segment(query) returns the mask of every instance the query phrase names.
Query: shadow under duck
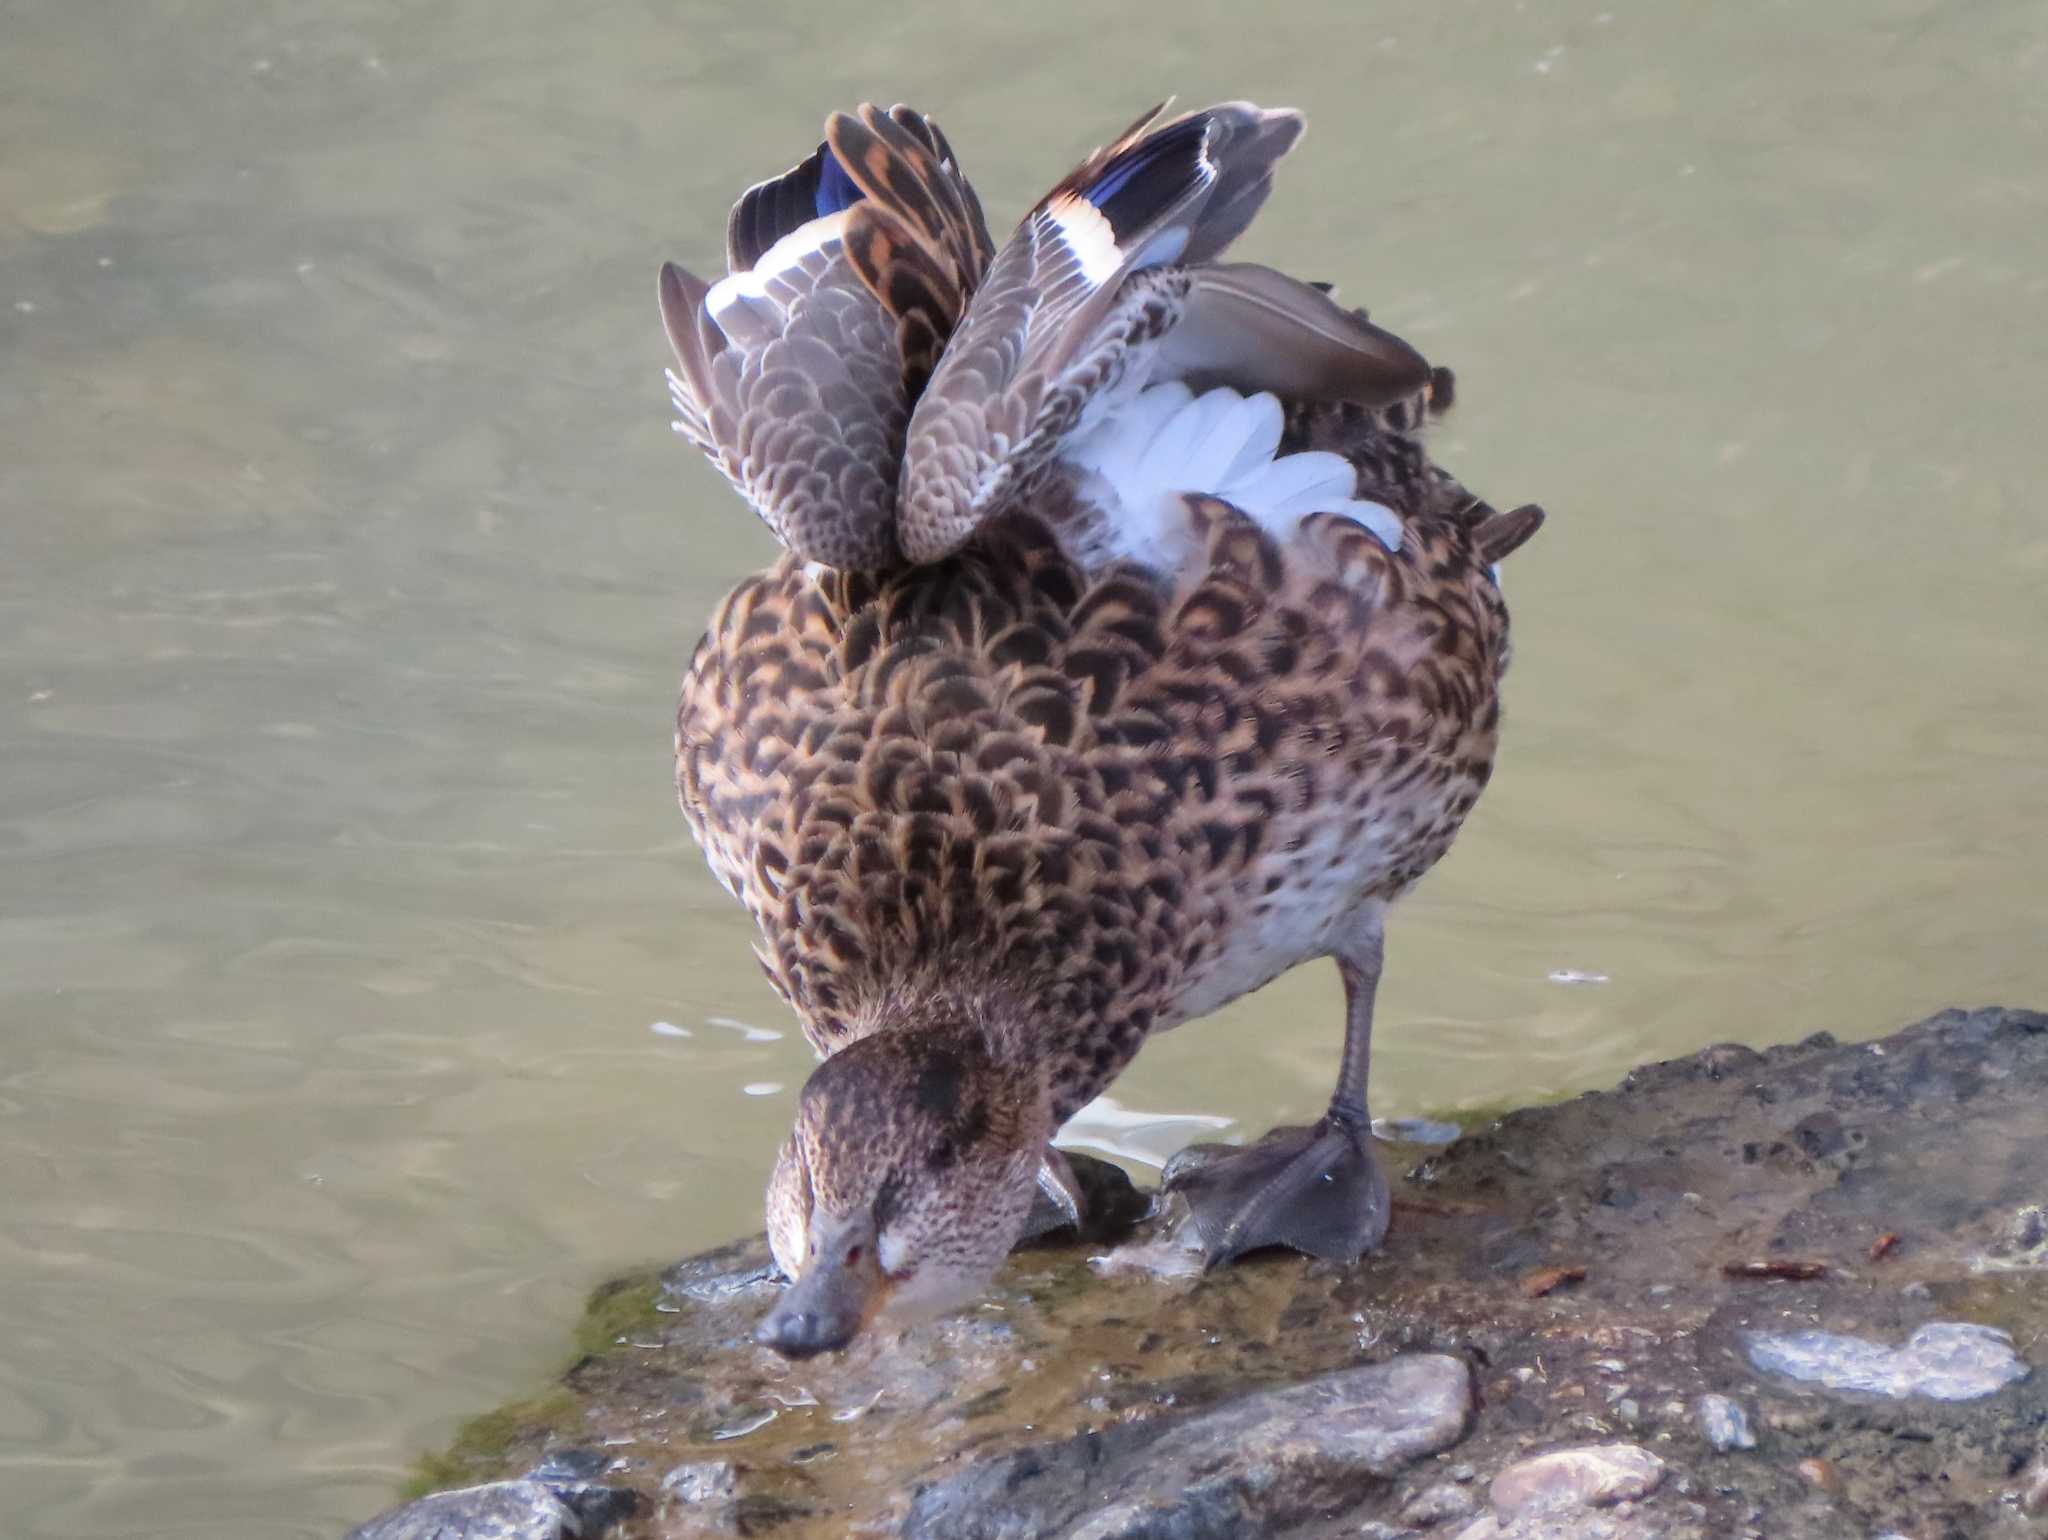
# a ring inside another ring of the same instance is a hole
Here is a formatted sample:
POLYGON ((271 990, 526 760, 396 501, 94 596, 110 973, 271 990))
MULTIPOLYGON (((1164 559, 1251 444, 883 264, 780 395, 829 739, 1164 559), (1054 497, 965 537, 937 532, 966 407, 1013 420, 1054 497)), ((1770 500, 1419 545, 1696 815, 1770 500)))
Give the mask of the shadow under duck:
POLYGON ((1418 432, 1449 401, 1450 375, 1316 286, 1219 257, 1259 210, 1302 116, 1235 102, 1162 122, 1158 109, 1074 170, 996 251, 974 194, 937 125, 907 107, 834 115, 815 154, 740 198, 728 223, 728 276, 707 284, 668 264, 659 283, 679 431, 717 462, 788 550, 724 599, 687 669, 675 746, 681 806, 716 875, 757 920, 762 962, 820 1055, 767 1192, 770 1241, 791 1285, 761 1326, 760 1340, 793 1357, 843 1346, 882 1311, 907 1318, 971 1301, 1047 1199, 1072 1219, 1080 1199, 1051 1139, 1158 1032, 1211 1011, 1315 957, 1336 960, 1349 1002, 1341 1070, 1327 1116, 1177 1176, 1212 1264, 1265 1245, 1354 1260, 1383 1237, 1389 1192, 1372 1150, 1365 1089, 1385 908, 1444 854, 1491 773, 1509 642, 1495 565, 1537 529, 1540 509, 1497 513, 1428 459, 1418 432))

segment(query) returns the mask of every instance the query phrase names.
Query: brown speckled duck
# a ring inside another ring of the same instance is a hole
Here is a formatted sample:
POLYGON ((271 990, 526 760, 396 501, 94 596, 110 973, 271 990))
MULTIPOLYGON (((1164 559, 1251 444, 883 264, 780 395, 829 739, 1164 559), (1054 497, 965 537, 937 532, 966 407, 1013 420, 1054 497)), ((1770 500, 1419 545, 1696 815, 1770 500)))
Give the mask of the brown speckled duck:
POLYGON ((1201 1167, 1181 1182, 1212 1264, 1267 1245, 1354 1260, 1384 1235, 1388 1186, 1373 1156, 1365 1092, 1385 908, 1444 854, 1491 773, 1509 645, 1495 564, 1536 530, 1539 509, 1497 513, 1429 461, 1418 435, 1426 413, 1448 405, 1449 375, 1315 286, 1219 257, 1265 202, 1275 165, 1301 135, 1301 115, 1234 103, 1165 121, 1152 112, 1060 182, 999 251, 937 125, 908 108, 834 116, 815 155, 742 196, 728 224, 729 275, 707 285, 671 265, 660 276, 679 430, 720 465, 789 551, 723 601, 686 672, 675 737, 681 805, 715 872, 759 923, 763 964, 824 1061, 808 1081, 768 1190, 770 1240, 791 1285, 761 1327, 761 1340, 792 1357, 842 1347, 881 1312, 910 1317, 971 1301, 1021 1234, 1038 1192, 1075 1212, 1071 1178, 1049 1141, 1158 1032, 1207 1013, 1312 958, 1336 960, 1349 1001, 1341 1067, 1327 1116, 1201 1167))

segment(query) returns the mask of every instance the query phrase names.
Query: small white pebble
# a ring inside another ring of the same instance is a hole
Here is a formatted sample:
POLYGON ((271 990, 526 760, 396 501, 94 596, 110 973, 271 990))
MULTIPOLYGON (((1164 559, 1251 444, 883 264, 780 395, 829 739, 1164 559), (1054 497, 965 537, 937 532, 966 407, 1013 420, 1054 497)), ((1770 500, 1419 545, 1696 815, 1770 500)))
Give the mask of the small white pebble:
POLYGON ((762 1097, 775 1094, 784 1089, 783 1082, 761 1081, 746 1084, 742 1088, 744 1094, 751 1097, 762 1097))

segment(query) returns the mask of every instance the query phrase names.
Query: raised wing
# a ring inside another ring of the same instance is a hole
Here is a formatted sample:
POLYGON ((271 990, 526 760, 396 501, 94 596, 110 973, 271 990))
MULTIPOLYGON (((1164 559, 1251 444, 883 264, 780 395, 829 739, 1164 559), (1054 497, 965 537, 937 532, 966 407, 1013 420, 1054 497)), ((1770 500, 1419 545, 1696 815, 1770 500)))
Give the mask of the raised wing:
POLYGON ((1158 108, 1087 160, 1036 207, 994 260, 910 419, 897 512, 897 541, 909 560, 933 561, 960 547, 995 514, 1038 487, 1038 478, 1067 436, 1097 428, 1151 382, 1176 379, 1295 399, 1345 399, 1374 407, 1412 395, 1428 380, 1428 365, 1412 348, 1306 285, 1259 266, 1214 266, 1214 260, 1249 224, 1270 191, 1273 168, 1301 136, 1300 114, 1232 102, 1160 124, 1158 108))
POLYGON ((660 271, 660 308, 677 363, 668 376, 678 430, 716 463, 786 547, 805 558, 841 568, 880 567, 900 559, 895 514, 900 461, 912 402, 965 309, 992 249, 978 202, 937 125, 910 108, 864 108, 829 120, 826 142, 789 172, 749 189, 732 209, 727 231, 728 276, 707 284, 671 262, 660 271))

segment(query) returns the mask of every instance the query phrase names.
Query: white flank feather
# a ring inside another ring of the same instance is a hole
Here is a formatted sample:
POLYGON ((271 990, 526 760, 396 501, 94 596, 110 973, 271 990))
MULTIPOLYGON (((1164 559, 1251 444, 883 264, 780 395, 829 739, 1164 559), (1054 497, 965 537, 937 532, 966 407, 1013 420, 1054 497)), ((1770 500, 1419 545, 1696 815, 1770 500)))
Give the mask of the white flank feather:
POLYGON ((1099 421, 1070 436, 1060 448, 1061 459, 1083 472, 1083 491, 1109 514, 1115 555, 1156 564, 1168 553, 1170 535, 1179 523, 1179 499, 1186 494, 1207 494, 1231 503, 1277 538, 1286 539, 1300 520, 1319 511, 1349 517, 1373 533, 1389 550, 1399 550, 1402 534, 1401 518, 1384 505, 1355 497, 1356 471, 1344 457, 1323 450, 1277 455, 1284 417, 1279 401, 1267 392, 1246 397, 1225 386, 1195 396, 1186 383, 1172 381, 1147 387, 1099 421))

